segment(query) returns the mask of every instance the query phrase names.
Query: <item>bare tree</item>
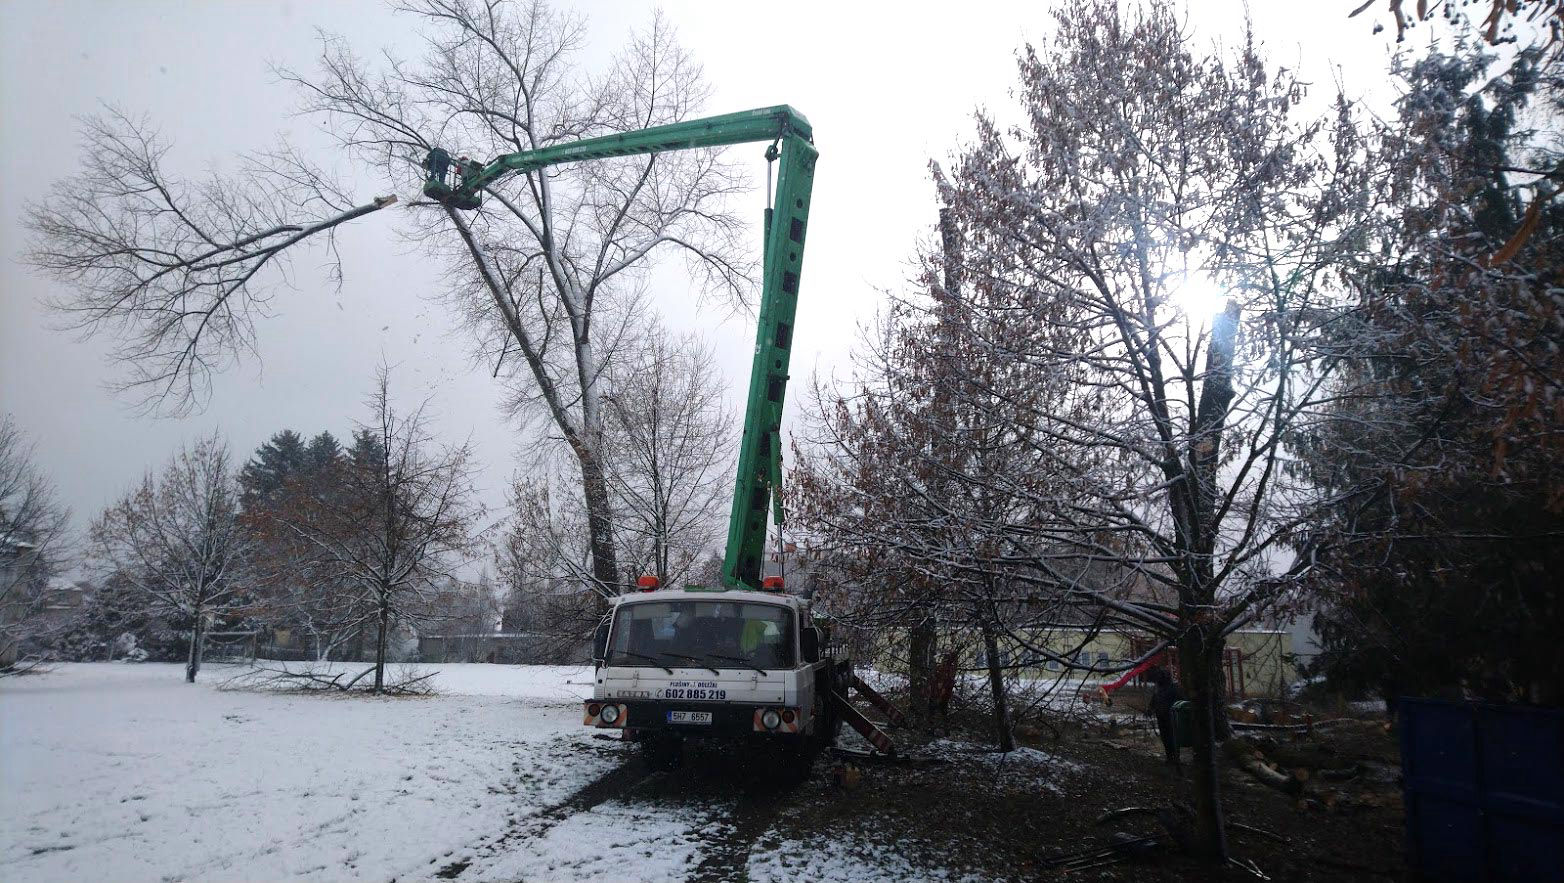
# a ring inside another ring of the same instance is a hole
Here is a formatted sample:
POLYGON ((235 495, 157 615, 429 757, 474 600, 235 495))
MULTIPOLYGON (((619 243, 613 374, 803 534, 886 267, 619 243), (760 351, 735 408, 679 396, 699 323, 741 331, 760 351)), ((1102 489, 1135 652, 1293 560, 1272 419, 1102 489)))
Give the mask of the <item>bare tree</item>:
POLYGON ((367 404, 372 415, 356 435, 340 491, 286 510, 281 516, 307 553, 312 567, 324 569, 355 584, 370 609, 375 635, 373 691, 383 692, 389 639, 394 626, 427 618, 435 608, 434 600, 455 577, 453 570, 465 562, 474 540, 472 533, 479 510, 473 499, 471 450, 468 446, 437 447, 428 429, 425 405, 402 415, 391 400, 389 370, 382 368, 367 404))
POLYGON ((1321 349, 1320 330, 1348 300, 1340 271, 1353 266, 1376 196, 1350 107, 1342 101, 1335 117, 1305 118, 1296 110, 1302 86, 1266 64, 1250 39, 1229 59, 1195 54, 1173 13, 1155 5, 1130 9, 1105 0, 1060 11, 1052 45, 1020 54, 1022 123, 1008 130, 979 113, 977 140, 935 176, 961 244, 959 289, 913 304, 903 339, 920 341, 927 359, 945 359, 943 394, 897 412, 876 404, 891 426, 877 435, 896 446, 876 463, 902 463, 902 503, 882 513, 864 504, 838 516, 842 540, 858 534, 933 573, 955 572, 964 597, 990 601, 987 616, 1011 643, 1046 657, 1052 650, 1025 629, 1039 620, 1134 631, 1174 651, 1195 711, 1195 848, 1210 857, 1226 856, 1214 741, 1225 731, 1220 665, 1225 636, 1275 604, 1313 562, 1305 528, 1316 509, 1316 489, 1297 471, 1293 441, 1316 424, 1340 389, 1329 383, 1333 366, 1321 349))
POLYGON ((129 585, 145 604, 147 612, 191 621, 186 680, 193 683, 200 669, 205 636, 211 619, 238 606, 250 553, 250 541, 239 520, 238 492, 226 443, 215 434, 180 450, 157 477, 149 472, 138 487, 102 513, 91 527, 92 547, 105 583, 116 578, 129 585))
POLYGON ((34 636, 38 608, 47 601, 49 579, 60 566, 70 512, 58 501, 53 483, 34 463, 34 447, 9 413, 0 415, 0 670, 11 671, 21 642, 34 636))
MULTIPOLYGON (((591 537, 591 580, 603 593, 617 590, 620 580, 603 452, 605 426, 601 378, 655 256, 680 252, 704 290, 740 302, 751 286, 755 259, 741 240, 747 227, 726 210, 727 198, 745 183, 710 150, 562 166, 512 177, 490 187, 486 207, 469 217, 424 201, 410 207, 410 233, 451 268, 450 304, 475 332, 477 352, 513 385, 516 412, 552 423, 576 459, 591 537)), ((331 180, 290 147, 252 156, 242 176, 190 185, 169 176, 162 161, 167 149, 145 121, 112 114, 87 123, 87 163, 50 202, 30 207, 31 263, 73 286, 56 307, 83 330, 114 335, 132 387, 149 404, 188 408, 208 392, 208 375, 250 348, 254 319, 280 277, 265 274, 298 244, 393 202, 390 196, 356 207, 331 180)), ((420 185, 425 157, 437 145, 482 158, 683 120, 699 109, 709 93, 699 67, 677 43, 668 21, 658 14, 601 72, 581 69, 585 23, 539 2, 507 3, 496 0, 409 0, 397 7, 422 25, 429 49, 417 63, 385 55, 371 66, 338 37, 324 37, 318 72, 279 71, 350 155, 369 164, 394 193, 420 185)))
POLYGON ((70 287, 50 304, 68 325, 88 335, 100 334, 114 338, 113 358, 125 374, 116 384, 144 408, 183 413, 199 405, 210 392, 211 375, 252 350, 255 318, 265 310, 273 288, 285 283, 295 246, 324 241, 333 275, 341 278, 333 234, 337 226, 396 202, 387 196, 356 207, 342 189, 290 147, 245 155, 238 175, 190 181, 179 178, 166 168, 170 145, 148 121, 112 108, 82 121, 83 168, 51 192, 49 200, 27 206, 26 223, 34 238, 24 260, 70 287))
MULTIPOLYGON (((642 320, 637 342, 623 347, 604 377, 606 476, 610 504, 616 520, 616 557, 670 585, 686 577, 700 556, 716 550, 731 489, 730 454, 733 417, 725 407, 710 350, 693 337, 670 337, 656 320, 642 320)), ((619 586, 601 588, 592 577, 593 560, 589 513, 580 496, 558 492, 559 480, 578 464, 557 440, 537 446, 534 464, 514 481, 510 495, 511 519, 492 553, 512 606, 529 611, 541 630, 557 638, 559 653, 578 647, 602 614, 602 602, 619 592, 619 586), (588 594, 578 591, 582 584, 594 587, 588 594)))
POLYGON ((568 476, 572 464, 557 451, 544 448, 529 470, 516 476, 508 496, 511 515, 491 552, 508 608, 525 612, 537 631, 551 638, 548 654, 561 658, 574 658, 603 613, 602 606, 607 595, 618 590, 602 591, 592 579, 592 551, 586 511, 580 495, 557 489, 562 476, 568 476), (592 588, 582 592, 582 584, 592 588))
POLYGON ((642 572, 655 575, 664 586, 681 580, 698 558, 718 544, 730 495, 734 416, 726 406, 710 348, 693 337, 670 337, 658 323, 644 324, 637 344, 626 348, 610 368, 610 391, 604 397, 608 411, 609 485, 617 516, 618 535, 625 558, 642 572))
MULTIPOLYGON (((576 460, 587 517, 592 563, 591 579, 600 595, 620 589, 613 507, 605 458, 604 374, 624 325, 635 310, 650 260, 658 251, 680 250, 706 290, 738 298, 748 290, 754 261, 740 239, 745 227, 723 204, 744 182, 708 150, 569 166, 516 176, 491 189, 493 204, 470 220, 447 208, 446 215, 462 241, 452 265, 463 280, 452 299, 480 336, 484 354, 501 364, 514 388, 513 406, 522 415, 545 415, 576 460)), ((492 153, 530 150, 594 134, 672 123, 687 118, 704 102, 708 91, 697 64, 676 43, 670 26, 660 15, 626 47, 605 76, 586 88, 573 84, 572 58, 580 49, 582 23, 535 2, 519 7, 434 0, 416 5, 419 13, 446 24, 450 33, 438 43, 438 65, 406 82, 407 88, 439 87, 428 95, 449 141, 492 153)), ((383 116, 396 111, 380 102, 362 102, 351 60, 327 52, 328 80, 314 85, 317 109, 337 117, 383 116)), ((394 128, 354 128, 344 141, 371 154, 398 137, 394 128)), ((386 159, 407 168, 406 157, 386 159)))

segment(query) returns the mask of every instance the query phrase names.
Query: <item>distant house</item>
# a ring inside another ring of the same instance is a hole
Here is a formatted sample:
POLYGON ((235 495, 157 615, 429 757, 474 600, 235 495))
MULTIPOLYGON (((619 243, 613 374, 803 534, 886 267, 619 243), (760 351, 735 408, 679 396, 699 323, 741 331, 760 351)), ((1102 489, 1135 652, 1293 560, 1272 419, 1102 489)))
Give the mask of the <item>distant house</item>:
MULTIPOLYGON (((1062 687, 1078 689, 1114 680, 1123 672, 1126 664, 1147 654, 1155 644, 1146 635, 1128 630, 1093 630, 1083 627, 1057 627, 1038 631, 1027 639, 1043 652, 1011 647, 1002 647, 999 662, 1009 673, 1024 680, 1060 681, 1062 687), (1067 667, 1060 659, 1067 659, 1075 665, 1067 667)), ((1251 628, 1235 631, 1226 637, 1222 666, 1227 695, 1232 699, 1283 695, 1284 689, 1298 678, 1292 654, 1292 635, 1284 629, 1251 628)), ((988 665, 981 641, 954 631, 940 639, 943 647, 957 640, 962 649, 958 662, 959 668, 977 670, 988 665)), ((906 631, 897 630, 884 637, 893 645, 877 655, 880 659, 905 660, 906 631)), ((1165 663, 1177 670, 1176 654, 1169 654, 1165 663)))
POLYGON ((12 666, 18 658, 19 638, 17 624, 31 617, 37 598, 37 592, 26 570, 36 558, 37 547, 32 543, 12 538, 0 539, 0 666, 12 666))
POLYGON ((47 581, 42 595, 35 606, 34 618, 40 620, 40 626, 45 630, 66 625, 91 600, 91 590, 85 586, 74 581, 58 577, 51 577, 47 581))

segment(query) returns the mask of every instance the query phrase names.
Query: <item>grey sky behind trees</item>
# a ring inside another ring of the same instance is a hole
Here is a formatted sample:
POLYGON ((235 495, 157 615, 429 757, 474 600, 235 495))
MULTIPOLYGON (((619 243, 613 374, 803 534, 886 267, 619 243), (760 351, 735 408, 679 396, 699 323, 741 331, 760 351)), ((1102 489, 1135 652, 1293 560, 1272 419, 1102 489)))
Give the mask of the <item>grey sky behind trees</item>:
MULTIPOLYGON (((270 146, 283 131, 326 167, 347 174, 351 166, 309 120, 294 116, 297 95, 274 76, 271 65, 310 71, 319 49, 316 28, 340 34, 364 57, 383 47, 409 58, 422 50, 411 21, 380 2, 95 2, 56 0, 0 0, 0 404, 38 444, 38 465, 54 478, 79 532, 103 507, 183 443, 220 429, 241 460, 278 428, 349 435, 383 357, 393 368, 393 393, 408 407, 431 395, 434 430, 447 442, 472 437, 483 501, 497 517, 522 444, 517 430, 500 412, 502 391, 436 298, 444 283, 415 245, 400 238, 390 211, 374 214, 339 231, 345 283, 334 290, 318 252, 302 252, 258 328, 258 356, 218 376, 208 408, 180 420, 141 416, 103 386, 115 371, 103 340, 81 342, 41 306, 57 286, 21 266, 23 206, 41 199, 79 164, 76 117, 112 104, 134 116, 146 113, 174 146, 171 166, 187 177, 234 169, 239 153, 270 146)), ((937 209, 927 161, 946 158, 971 131, 970 112, 979 104, 1006 116, 1016 78, 1014 50, 1046 35, 1048 6, 1035 0, 925 4, 802 2, 787 7, 675 0, 662 5, 715 89, 707 114, 789 102, 810 118, 821 150, 793 361, 795 377, 848 372, 858 324, 872 316, 884 290, 901 287, 912 272, 910 257, 933 228, 937 209)), ((1249 13, 1276 63, 1300 68, 1316 100, 1329 100, 1337 63, 1349 93, 1375 92, 1384 81, 1392 34, 1373 35, 1370 16, 1347 19, 1352 3, 1255 0, 1249 13)), ((653 276, 652 299, 670 331, 697 330, 712 343, 734 407, 742 403, 754 333, 750 319, 690 298, 681 260, 669 260, 653 276)), ((560 1, 589 17, 591 44, 581 62, 588 70, 603 62, 654 9, 648 0, 560 1)), ((1241 31, 1245 6, 1238 0, 1191 0, 1189 20, 1197 40, 1234 39, 1241 31)), ((750 172, 753 189, 735 208, 752 216, 757 250, 765 171, 760 146, 728 149, 750 172)), ((379 194, 365 177, 353 191, 362 203, 379 194)))

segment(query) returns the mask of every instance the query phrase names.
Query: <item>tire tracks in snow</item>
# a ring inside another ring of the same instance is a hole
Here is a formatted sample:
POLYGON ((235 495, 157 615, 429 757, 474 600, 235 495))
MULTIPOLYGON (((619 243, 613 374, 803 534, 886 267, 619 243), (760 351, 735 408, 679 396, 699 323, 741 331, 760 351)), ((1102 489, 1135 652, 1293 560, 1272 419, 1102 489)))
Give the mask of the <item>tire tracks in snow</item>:
POLYGON ((747 870, 751 850, 760 837, 769 830, 783 808, 782 795, 747 794, 740 797, 733 809, 733 822, 707 838, 705 855, 693 869, 687 879, 692 883, 728 883, 747 880, 747 870))
POLYGON ((655 862, 639 866, 644 872, 660 878, 673 875, 698 883, 728 883, 746 880, 751 851, 796 797, 798 782, 779 782, 771 765, 735 762, 718 751, 715 758, 697 756, 678 771, 653 773, 639 756, 621 756, 618 764, 561 800, 512 821, 504 831, 465 851, 433 874, 439 879, 551 879, 550 874, 595 875, 607 864, 623 876, 624 860, 655 862), (564 844, 586 842, 585 852, 564 844))
POLYGON ((732 883, 746 880, 750 855, 755 844, 771 829, 784 810, 794 805, 803 781, 780 772, 767 755, 757 755, 739 750, 709 749, 705 754, 693 756, 685 774, 675 773, 626 795, 626 802, 635 801, 673 809, 682 809, 703 820, 689 829, 690 837, 698 843, 697 860, 692 861, 684 879, 693 883, 732 883))
POLYGON ((613 798, 624 794, 643 782, 660 774, 651 772, 635 757, 628 758, 573 793, 564 800, 512 821, 504 831, 471 850, 468 856, 443 866, 434 876, 443 879, 457 879, 473 864, 498 855, 519 844, 543 837, 555 826, 576 814, 587 812, 613 798))

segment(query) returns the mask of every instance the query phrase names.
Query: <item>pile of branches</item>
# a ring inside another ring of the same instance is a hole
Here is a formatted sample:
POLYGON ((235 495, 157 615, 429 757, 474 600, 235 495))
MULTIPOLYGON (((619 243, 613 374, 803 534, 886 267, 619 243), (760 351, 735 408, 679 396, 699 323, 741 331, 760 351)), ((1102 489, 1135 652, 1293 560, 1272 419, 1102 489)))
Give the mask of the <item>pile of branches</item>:
MULTIPOLYGON (((373 680, 375 665, 370 665, 355 673, 352 669, 324 666, 319 668, 291 669, 283 665, 258 664, 224 683, 222 689, 237 689, 311 693, 374 693, 373 680)), ((404 667, 386 680, 379 691, 381 695, 402 696, 417 696, 430 695, 435 692, 431 681, 435 673, 404 667)))
POLYGON ((1289 796, 1299 810, 1311 809, 1334 812, 1395 805, 1400 800, 1399 791, 1380 774, 1373 763, 1337 751, 1328 744, 1310 739, 1281 740, 1258 734, 1234 736, 1223 745, 1229 760, 1257 781, 1289 796))

